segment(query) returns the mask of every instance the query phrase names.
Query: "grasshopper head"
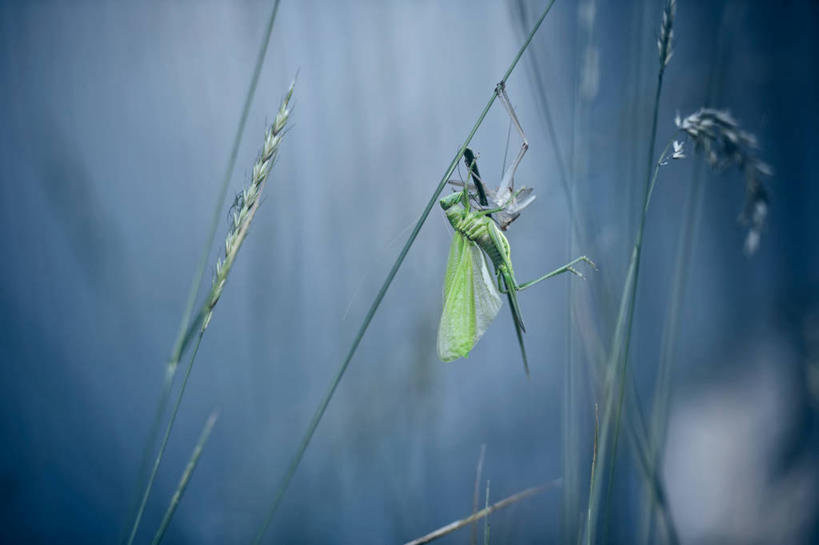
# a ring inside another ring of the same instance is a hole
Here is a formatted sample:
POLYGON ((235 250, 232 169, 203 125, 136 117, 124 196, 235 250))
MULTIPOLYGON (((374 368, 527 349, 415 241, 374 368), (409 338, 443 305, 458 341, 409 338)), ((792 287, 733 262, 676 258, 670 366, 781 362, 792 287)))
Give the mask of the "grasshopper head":
POLYGON ((463 192, 455 192, 443 198, 439 202, 443 210, 446 211, 457 204, 461 203, 463 196, 463 192))

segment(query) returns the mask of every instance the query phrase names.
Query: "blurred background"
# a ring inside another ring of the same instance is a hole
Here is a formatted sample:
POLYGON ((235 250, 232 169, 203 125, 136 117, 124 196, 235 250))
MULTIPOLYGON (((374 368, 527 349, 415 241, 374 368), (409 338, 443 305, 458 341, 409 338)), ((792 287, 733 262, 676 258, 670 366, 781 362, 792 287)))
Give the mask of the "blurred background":
MULTIPOLYGON (((0 541, 11 543, 117 542, 123 532, 168 359, 210 219, 272 2, 0 2, 0 251, 5 258, 0 274, 0 541)), ((597 365, 608 351, 639 217, 658 65, 656 43, 664 2, 557 1, 507 84, 530 147, 515 178, 538 196, 508 232, 518 281, 530 280, 584 253, 599 265, 585 280, 560 276, 520 295, 532 378, 525 376, 508 310, 503 310, 468 359, 441 364, 434 349, 451 228, 436 205, 379 309, 266 535, 269 543, 385 543, 406 541, 470 514, 478 456, 487 445, 482 478, 491 480, 491 502, 556 478, 562 485, 491 515, 491 543, 575 543, 585 515, 595 429, 594 404, 604 402, 597 365)), ((541 2, 285 2, 281 4, 231 182, 231 194, 246 186, 263 133, 298 70, 292 123, 260 208, 200 350, 137 542, 153 536, 208 414, 217 408, 220 417, 166 537, 168 543, 246 543, 254 536, 298 442, 393 261, 452 158, 545 5, 541 2)), ((632 340, 624 431, 638 406, 649 423, 660 410, 661 478, 677 536, 682 543, 814 543, 819 541, 819 192, 814 166, 819 116, 818 2, 680 1, 659 110, 657 153, 674 132, 674 117, 708 106, 728 109, 759 142, 759 155, 775 172, 768 180, 769 219, 756 254, 743 254, 744 181, 738 171, 712 172, 688 145, 686 159, 663 166, 648 215, 632 340), (655 396, 661 360, 669 370, 668 390, 655 396)), ((596 540, 611 543, 663 542, 670 537, 660 526, 646 535, 646 485, 625 430, 596 540)), ((496 103, 472 142, 485 180, 501 179, 509 117, 496 103)), ((226 201, 205 281, 207 287, 228 226, 226 201)), ((441 541, 468 543, 468 528, 441 541)), ((521 145, 513 130, 509 155, 521 145)))

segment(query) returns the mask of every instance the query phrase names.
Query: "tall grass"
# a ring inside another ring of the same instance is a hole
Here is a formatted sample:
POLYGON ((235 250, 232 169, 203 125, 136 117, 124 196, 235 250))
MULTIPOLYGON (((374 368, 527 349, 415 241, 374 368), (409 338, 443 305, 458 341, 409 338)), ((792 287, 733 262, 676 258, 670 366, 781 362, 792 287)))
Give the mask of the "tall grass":
POLYGON ((218 413, 214 411, 207 420, 204 426, 187 465, 186 466, 176 490, 172 496, 170 503, 152 540, 152 545, 157 545, 161 542, 185 491, 196 467, 218 417, 218 413))
MULTIPOLYGON (((676 360, 677 340, 679 334, 681 310, 685 297, 691 262, 700 223, 704 189, 704 164, 697 164, 694 169, 683 211, 683 218, 679 233, 669 302, 663 325, 659 363, 653 392, 649 453, 650 471, 654 474, 660 473, 663 450, 670 407, 672 376, 672 371, 676 360)), ((731 10, 726 7, 717 34, 715 56, 708 79, 705 102, 705 106, 714 106, 721 86, 722 74, 726 66, 726 38, 733 17, 729 17, 731 10)), ((645 510, 643 518, 642 541, 646 543, 652 542, 657 498, 652 486, 644 486, 645 510)))
MULTIPOLYGON (((574 89, 570 156, 571 174, 565 172, 560 144, 551 114, 546 86, 534 50, 530 57, 532 73, 543 122, 557 161, 560 185, 563 191, 569 216, 568 247, 572 256, 576 247, 587 247, 590 241, 586 234, 587 230, 578 195, 578 188, 587 178, 586 163, 589 157, 585 150, 592 143, 587 137, 590 120, 588 103, 595 98, 596 66, 594 62, 596 55, 595 35, 596 3, 592 1, 578 4, 578 35, 575 45, 576 53, 574 89)), ((570 542, 579 539, 578 525, 584 522, 579 516, 580 485, 579 478, 580 444, 579 429, 586 424, 579 419, 577 391, 580 386, 579 366, 582 361, 575 345, 575 332, 580 334, 580 346, 591 366, 589 371, 599 389, 605 389, 608 380, 607 350, 603 347, 593 322, 578 323, 579 317, 576 310, 580 302, 570 282, 568 294, 567 354, 564 367, 562 426, 564 482, 563 499, 563 541, 570 542)), ((651 473, 648 461, 648 432, 644 417, 630 396, 626 412, 632 416, 626 421, 636 463, 651 490, 658 490, 657 496, 664 498, 662 483, 651 473)), ((597 283, 599 298, 605 316, 613 298, 604 283, 597 283)), ((520 1, 517 6, 519 19, 525 22, 526 9, 520 1)), ((670 518, 662 501, 658 506, 666 520, 670 518)), ((635 391, 633 382, 628 382, 631 392, 635 391)))
MULTIPOLYGON (((600 433, 598 463, 608 464, 608 487, 607 498, 609 497, 613 479, 630 353, 633 322, 642 251, 642 245, 651 190, 659 169, 659 161, 653 169, 659 106, 664 73, 672 54, 671 44, 676 4, 675 0, 668 0, 664 9, 658 44, 659 64, 653 109, 646 174, 643 193, 640 220, 632 251, 625 283, 622 293, 610 356, 608 388, 606 394, 603 424, 600 433), (611 455, 607 454, 611 439, 611 455)), ((598 478, 594 482, 589 499, 589 516, 586 523, 586 533, 593 542, 599 511, 599 504, 603 481, 598 478)))
MULTIPOLYGON (((565 541, 576 532, 579 508, 578 482, 578 465, 577 454, 579 450, 576 407, 574 395, 578 380, 575 357, 573 328, 574 320, 573 308, 575 304, 573 282, 569 281, 568 286, 566 315, 566 356, 563 369, 562 430, 563 504, 562 530, 565 541)), ((575 200, 576 192, 575 168, 569 174, 561 142, 555 124, 539 57, 536 49, 532 49, 528 57, 529 72, 536 95, 538 108, 557 168, 558 179, 566 200, 569 228, 567 232, 567 259, 571 259, 576 253, 578 241, 585 241, 584 226, 576 212, 575 200)), ((519 0, 514 6, 519 30, 522 34, 530 26, 529 22, 528 11, 523 0, 519 0)))
POLYGON ((668 0, 664 9, 658 40, 659 66, 652 110, 646 177, 643 185, 639 220, 620 301, 605 378, 602 384, 605 405, 602 424, 596 444, 589 497, 588 515, 585 528, 587 543, 596 542, 595 533, 598 529, 601 507, 606 514, 603 528, 605 539, 609 538, 608 513, 615 476, 615 468, 620 430, 624 412, 632 416, 625 420, 644 479, 649 510, 648 527, 642 534, 649 540, 654 510, 662 512, 666 541, 678 543, 676 530, 669 512, 667 500, 659 475, 659 460, 667 415, 670 392, 670 367, 674 350, 678 318, 692 241, 696 228, 702 189, 698 182, 692 186, 676 261, 677 266, 663 339, 655 393, 655 409, 651 432, 647 428, 635 385, 629 371, 637 294, 639 284, 643 243, 651 199, 661 171, 669 161, 684 158, 689 151, 686 142, 715 169, 737 168, 745 175, 746 203, 742 218, 749 228, 744 249, 750 253, 757 247, 762 226, 767 214, 767 193, 761 180, 770 175, 769 167, 757 158, 756 138, 741 129, 733 117, 725 111, 703 108, 684 118, 676 120, 677 131, 659 154, 655 156, 658 115, 664 73, 672 55, 673 30, 676 7, 674 0, 668 0), (598 470, 607 467, 606 479, 602 479, 598 470))
POLYGON ((214 309, 222 294, 230 272, 261 202, 261 196, 271 169, 277 158, 291 110, 290 103, 294 89, 294 81, 283 99, 274 121, 265 134, 264 145, 253 167, 250 184, 237 195, 231 208, 231 222, 225 241, 224 255, 216 262, 216 270, 211 289, 199 314, 202 318, 193 350, 187 364, 183 380, 169 418, 134 520, 131 529, 128 541, 129 545, 134 541, 138 529, 179 410, 194 363, 205 332, 212 319, 214 309))
MULTIPOLYGON (((142 454, 137 476, 134 495, 128 513, 128 523, 124 528, 133 528, 131 521, 140 518, 144 505, 140 508, 143 487, 148 476, 148 467, 158 439, 163 416, 165 412, 179 363, 193 335, 199 326, 193 315, 196 299, 201 287, 210 252, 214 242, 229 184, 235 165, 250 108, 253 101, 279 7, 280 0, 275 0, 260 45, 228 159, 222 179, 207 235, 189 288, 186 303, 178 327, 177 333, 167 365, 153 421, 142 454)), ((128 542, 133 541, 133 535, 129 535, 128 542)))
MULTIPOLYGON (((633 377, 629 372, 643 245, 651 199, 661 171, 670 159, 683 159, 687 150, 678 140, 670 140, 659 155, 655 155, 664 72, 671 59, 676 0, 666 0, 658 40, 659 69, 652 103, 645 175, 639 203, 639 217, 609 347, 605 348, 594 331, 580 331, 581 346, 575 346, 575 325, 580 319, 574 311, 578 302, 570 285, 568 294, 566 352, 563 380, 562 461, 564 478, 563 511, 564 541, 596 542, 603 509, 606 534, 608 530, 608 512, 614 481, 621 425, 625 426, 634 456, 643 478, 648 512, 643 536, 651 541, 655 511, 664 524, 665 538, 672 543, 679 542, 659 474, 671 386, 670 381, 679 317, 703 190, 698 177, 692 186, 676 256, 676 268, 663 338, 650 427, 642 410, 633 377), (598 419, 598 406, 594 405, 594 428, 587 507, 581 515, 580 440, 578 398, 580 348, 586 349, 591 373, 603 402, 602 423, 598 419)), ((142 494, 130 527, 128 545, 134 542, 205 331, 224 289, 229 273, 260 203, 259 197, 274 163, 290 112, 292 84, 271 127, 247 188, 235 200, 223 258, 218 261, 211 290, 197 315, 193 312, 209 252, 205 251, 196 271, 165 376, 155 422, 147 444, 145 461, 151 458, 181 358, 192 346, 184 376, 149 475, 139 478, 142 494)), ((750 229, 745 248, 752 252, 759 243, 759 235, 767 210, 767 197, 761 181, 770 171, 755 155, 756 142, 727 112, 706 108, 677 121, 677 136, 683 138, 715 168, 738 166, 746 176, 747 203, 745 217, 750 229)), ((310 443, 379 306, 447 182, 496 99, 493 93, 450 163, 375 296, 349 348, 305 430, 258 529, 253 542, 261 543, 294 477, 310 443)), ((572 118, 573 134, 569 169, 556 131, 537 58, 531 55, 531 67, 546 132, 550 138, 566 200, 570 224, 567 241, 570 258, 576 246, 589 243, 578 202, 579 163, 583 107, 575 96, 572 118)), ((478 511, 477 506, 483 451, 476 475, 472 514, 411 543, 424 543, 472 523, 472 542, 477 541, 477 521, 484 517, 485 537, 488 541, 488 514, 546 488, 529 489, 490 506, 487 480, 485 509, 478 511)), ((221 208, 278 7, 275 2, 240 121, 219 198, 221 208)), ((153 541, 161 542, 214 424, 213 416, 208 421, 153 541)), ((509 78, 555 2, 549 1, 501 79, 503 83, 509 78)), ((218 212, 208 234, 206 250, 213 244, 218 212)), ((603 303, 614 300, 604 288, 603 303)), ((521 7, 521 24, 526 25, 525 10, 521 7)), ((589 29, 588 43, 592 43, 593 31, 589 29)))

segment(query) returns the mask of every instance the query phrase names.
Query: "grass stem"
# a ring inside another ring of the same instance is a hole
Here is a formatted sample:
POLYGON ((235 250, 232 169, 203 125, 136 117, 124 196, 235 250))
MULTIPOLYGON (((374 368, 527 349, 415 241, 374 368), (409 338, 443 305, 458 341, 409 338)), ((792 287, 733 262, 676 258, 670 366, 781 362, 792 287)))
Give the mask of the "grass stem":
POLYGON ((159 448, 157 455, 152 466, 150 475, 141 498, 139 506, 131 528, 127 544, 132 545, 137 533, 154 482, 176 418, 181 402, 184 390, 190 376, 194 361, 200 347, 203 334, 203 332, 198 335, 186 369, 179 393, 173 408, 163 436, 159 448))
POLYGON ((468 525, 474 521, 479 520, 498 510, 534 495, 540 493, 560 484, 560 479, 548 483, 527 489, 506 498, 479 511, 468 517, 453 522, 423 536, 408 542, 404 545, 421 545, 433 541, 468 525))
POLYGON ((293 82, 282 101, 274 121, 266 132, 262 150, 253 166, 250 184, 237 195, 231 208, 231 223, 226 237, 224 255, 216 263, 216 270, 211 289, 199 315, 203 316, 195 347, 185 373, 185 378, 180 387, 175 404, 143 494, 132 528, 128 544, 132 543, 149 496, 183 397, 191 370, 203 336, 213 316, 214 308, 222 295, 228 276, 260 205, 261 195, 272 167, 278 156, 280 146, 291 110, 289 104, 293 94, 295 82, 293 82))
MULTIPOLYGON (((594 430, 593 453, 590 473, 589 496, 590 499, 587 511, 587 529, 591 528, 592 507, 591 500, 592 495, 595 485, 597 465, 598 442, 599 428, 598 404, 595 404, 595 423, 594 430)), ((587 530, 586 537, 586 541, 587 545, 591 545, 592 533, 587 530)))
MULTIPOLYGON (((198 327, 191 319, 197 296, 201 287, 208 259, 215 237, 232 173, 234 169, 239 148, 252 101, 254 97, 279 6, 281 0, 275 0, 257 55, 255 66, 247 92, 231 150, 222 180, 207 236, 188 293, 187 299, 178 328, 178 332, 167 365, 162 387, 153 422, 142 454, 137 476, 136 490, 141 490, 146 477, 150 459, 155 447, 162 420, 170 395, 171 389, 178 365, 191 337, 190 333, 198 327)), ((129 512, 133 514, 139 496, 135 495, 129 512)))
MULTIPOLYGON (((611 380, 607 382, 608 390, 600 443, 600 460, 608 464, 608 471, 606 499, 606 528, 608 524, 609 501, 612 491, 626 380, 628 373, 634 315, 641 260, 642 246, 650 196, 656 181, 662 160, 655 163, 655 151, 659 106, 665 69, 671 56, 671 42, 675 0, 668 0, 664 12, 658 44, 659 52, 659 67, 653 105, 648 157, 639 224, 632 250, 625 284, 622 293, 610 359, 611 380), (611 439, 611 455, 607 456, 610 428, 614 426, 613 435, 611 439)), ((596 485, 590 498, 590 515, 587 520, 587 536, 593 541, 598 512, 600 485, 596 485)))
POLYGON ((205 424, 189 461, 184 471, 179 483, 158 529, 152 541, 152 545, 157 545, 161 542, 175 512, 181 498, 184 493, 210 435, 218 416, 217 412, 213 411, 205 424))
MULTIPOLYGON (((415 225, 408 239, 404 245, 376 295, 347 353, 330 384, 306 430, 281 482, 278 487, 272 503, 255 538, 254 543, 259 544, 268 528, 316 430, 330 402, 377 310, 387 291, 433 207, 455 169, 464 152, 482 123, 497 96, 495 90, 478 117, 467 137, 453 158, 415 225)), ((556 0, 550 0, 531 31, 504 74, 501 81, 505 82, 511 74, 556 0)))
MULTIPOLYGON (((481 447, 476 469, 476 476, 474 484, 473 499, 473 508, 472 510, 473 516, 478 510, 480 490, 480 486, 482 479, 482 472, 484 461, 486 448, 486 444, 482 444, 481 447)), ((470 545, 477 545, 477 534, 478 530, 477 521, 472 524, 472 527, 470 541, 470 545)))

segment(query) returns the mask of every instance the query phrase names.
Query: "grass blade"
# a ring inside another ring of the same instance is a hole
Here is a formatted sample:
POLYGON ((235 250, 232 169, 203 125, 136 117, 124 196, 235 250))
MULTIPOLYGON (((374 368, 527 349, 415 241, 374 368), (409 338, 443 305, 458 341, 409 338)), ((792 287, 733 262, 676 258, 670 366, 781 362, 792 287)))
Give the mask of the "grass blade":
POLYGON ((530 488, 508 497, 492 505, 485 508, 466 518, 455 521, 423 536, 408 542, 404 545, 421 545, 433 541, 468 525, 477 520, 486 517, 493 512, 534 495, 542 492, 559 485, 562 480, 558 479, 557 480, 535 487, 530 488))
MULTIPOLYGON (((148 481, 142 494, 139 506, 131 527, 127 543, 131 545, 135 538, 140 525, 147 501, 149 497, 174 423, 181 403, 182 396, 179 395, 174 406, 156 457, 152 466, 150 475, 148 481)), ((202 338, 202 333, 197 338, 186 369, 181 387, 180 393, 183 392, 189 378, 193 363, 200 347, 202 338)))
MULTIPOLYGON (((626 380, 630 355, 633 322, 641 259, 642 246, 650 194, 656 180, 659 166, 652 168, 655 164, 655 150, 659 105, 665 68, 671 57, 671 41, 676 0, 668 0, 665 6, 658 45, 659 51, 659 68, 654 98, 646 180, 644 185, 640 221, 632 250, 627 277, 622 293, 609 368, 611 380, 607 381, 608 391, 600 442, 600 460, 608 464, 608 484, 606 496, 606 513, 611 493, 617 450, 626 380), (611 455, 607 457, 607 452, 610 433, 611 437, 611 455)), ((587 520, 587 537, 593 541, 598 512, 598 505, 601 485, 599 478, 590 498, 590 515, 587 520)))
MULTIPOLYGON (((482 478, 482 472, 484 461, 486 448, 486 444, 481 445, 480 453, 476 469, 476 476, 474 485, 472 514, 474 515, 478 510, 480 489, 480 485, 482 478)), ((477 545, 477 533, 478 529, 476 520, 472 525, 470 544, 473 545, 477 545)))
MULTIPOLYGON (((229 183, 235 164, 250 107, 253 100, 279 6, 281 0, 275 0, 258 53, 250 84, 248 88, 231 150, 221 184, 208 233, 190 286, 186 303, 179 325, 177 334, 168 363, 153 422, 142 454, 137 476, 136 490, 141 490, 145 479, 150 458, 154 450, 163 415, 166 409, 178 364, 191 338, 190 332, 198 326, 191 319, 197 295, 201 287, 209 254, 214 241, 229 183)), ((129 521, 134 516, 139 496, 135 496, 130 511, 129 521)))
POLYGON ((261 196, 271 169, 277 158, 280 146, 291 110, 289 105, 294 89, 295 81, 283 99, 275 119, 266 133, 263 148, 254 165, 250 185, 237 195, 232 208, 232 221, 226 238, 224 256, 216 262, 216 273, 212 283, 212 287, 199 315, 203 317, 193 352, 187 366, 184 379, 180 387, 175 404, 168 422, 136 515, 132 525, 128 545, 133 542, 170 436, 202 338, 211 320, 215 306, 218 302, 226 284, 228 276, 261 202, 261 196))
MULTIPOLYGON (((597 465, 598 440, 599 430, 598 405, 595 403, 595 422, 594 431, 593 454, 590 473, 589 498, 590 498, 587 511, 587 529, 591 529, 592 515, 592 507, 591 498, 595 485, 597 465)), ((587 540, 586 541, 587 545, 591 545, 592 541, 592 533, 587 531, 586 536, 587 540)))
MULTIPOLYGON (((332 397, 387 291, 433 207, 455 169, 464 152, 482 123, 497 96, 494 91, 465 140, 453 158, 415 225, 408 239, 404 245, 376 295, 356 335, 346 356, 339 367, 307 428, 296 452, 278 488, 273 501, 255 538, 254 543, 259 544, 268 528, 317 428, 332 397)), ((506 71, 501 81, 506 81, 511 74, 556 0, 550 0, 533 28, 506 71)))
POLYGON ((197 465, 205 445, 208 440, 213 427, 217 419, 218 415, 216 411, 213 411, 205 424, 189 461, 185 469, 175 492, 158 529, 152 541, 152 545, 157 545, 161 542, 175 512, 180 500, 197 465))

